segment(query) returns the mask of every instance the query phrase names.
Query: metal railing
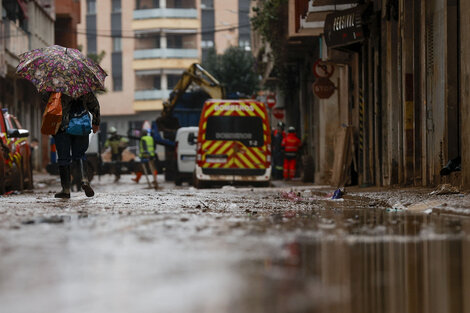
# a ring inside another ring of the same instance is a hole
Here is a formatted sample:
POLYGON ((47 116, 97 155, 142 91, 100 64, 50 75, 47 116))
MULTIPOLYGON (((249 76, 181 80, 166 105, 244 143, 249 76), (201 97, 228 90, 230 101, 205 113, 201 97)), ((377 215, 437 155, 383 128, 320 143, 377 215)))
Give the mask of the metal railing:
POLYGON ((170 58, 198 58, 198 49, 173 49, 156 49, 134 50, 134 59, 142 59, 163 58, 161 59, 170 58))
POLYGON ((134 10, 133 14, 133 18, 137 20, 141 19, 164 18, 189 18, 194 19, 198 17, 197 9, 186 9, 164 8, 155 8, 157 9, 134 10))
POLYGON ((134 99, 137 100, 152 100, 165 99, 169 98, 170 92, 169 90, 142 90, 138 91, 135 91, 134 95, 134 99))

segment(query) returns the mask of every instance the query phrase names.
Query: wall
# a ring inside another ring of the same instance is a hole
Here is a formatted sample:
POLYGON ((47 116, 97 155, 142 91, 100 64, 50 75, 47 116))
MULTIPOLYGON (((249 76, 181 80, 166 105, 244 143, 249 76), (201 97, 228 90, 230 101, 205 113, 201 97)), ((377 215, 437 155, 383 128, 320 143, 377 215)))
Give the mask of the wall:
POLYGON ((460 1, 460 56, 461 60, 460 64, 461 90, 461 130, 462 138, 461 136, 462 150, 462 171, 463 185, 466 189, 470 189, 470 110, 470 31, 470 1, 460 1))
POLYGON ((231 46, 238 46, 238 0, 214 0, 215 20, 215 29, 226 29, 234 26, 233 30, 216 31, 215 35, 215 47, 218 54, 222 54, 225 50, 231 46))
MULTIPOLYGON (((105 81, 105 86, 108 92, 97 97, 100 102, 102 115, 125 115, 134 114, 133 106, 134 96, 134 72, 132 67, 134 48, 134 39, 130 38, 123 38, 122 43, 123 87, 123 91, 113 92, 111 69, 112 39, 110 36, 111 22, 111 1, 96 1, 97 9, 97 27, 98 33, 103 35, 97 37, 97 47, 98 53, 105 50, 106 54, 101 63, 102 68, 109 74, 105 81)), ((128 31, 132 29, 131 24, 133 19, 134 1, 128 1, 122 0, 121 6, 122 18, 122 30, 123 37, 133 37, 133 32, 128 31)), ((86 28, 85 24, 86 18, 86 0, 81 0, 81 23, 77 26, 83 32, 86 28)), ((86 36, 83 34, 78 34, 78 43, 83 46, 86 52, 86 36)))

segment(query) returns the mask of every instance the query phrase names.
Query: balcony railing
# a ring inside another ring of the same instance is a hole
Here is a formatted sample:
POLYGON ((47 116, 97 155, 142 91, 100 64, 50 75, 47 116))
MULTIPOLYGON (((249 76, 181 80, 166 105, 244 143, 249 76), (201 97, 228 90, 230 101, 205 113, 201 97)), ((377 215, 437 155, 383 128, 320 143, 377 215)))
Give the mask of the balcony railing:
POLYGON ((134 51, 134 59, 139 59, 168 58, 198 58, 198 49, 169 49, 156 49, 138 50, 134 51))
POLYGON ((167 90, 142 90, 138 91, 135 91, 134 98, 136 100, 151 100, 168 99, 171 91, 167 90))
POLYGON ((20 54, 29 50, 29 38, 27 33, 13 22, 4 18, 3 22, 4 26, 4 34, 2 34, 5 39, 5 47, 7 51, 16 56, 20 54))
POLYGON ((186 9, 164 8, 155 8, 157 9, 134 10, 133 14, 133 18, 137 20, 141 19, 164 18, 189 18, 193 19, 197 18, 197 9, 186 9))

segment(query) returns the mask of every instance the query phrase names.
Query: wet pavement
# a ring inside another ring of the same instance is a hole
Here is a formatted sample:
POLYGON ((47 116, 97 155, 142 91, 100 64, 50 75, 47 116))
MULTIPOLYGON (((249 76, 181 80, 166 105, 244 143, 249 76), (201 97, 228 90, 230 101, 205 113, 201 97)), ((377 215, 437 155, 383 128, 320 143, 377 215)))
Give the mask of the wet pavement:
POLYGON ((288 184, 275 182, 275 188, 259 188, 226 186, 216 189, 197 190, 188 186, 176 188, 159 177, 161 189, 157 191, 133 183, 130 176, 123 176, 120 183, 113 185, 111 176, 92 181, 97 195, 90 199, 74 191, 71 201, 53 199, 53 192, 58 186, 57 179, 39 175, 34 192, 0 198, 0 312, 255 312, 470 312, 470 245, 469 194, 431 195, 427 189, 385 190, 348 189, 343 199, 331 200, 331 187, 303 185, 295 181, 288 184))

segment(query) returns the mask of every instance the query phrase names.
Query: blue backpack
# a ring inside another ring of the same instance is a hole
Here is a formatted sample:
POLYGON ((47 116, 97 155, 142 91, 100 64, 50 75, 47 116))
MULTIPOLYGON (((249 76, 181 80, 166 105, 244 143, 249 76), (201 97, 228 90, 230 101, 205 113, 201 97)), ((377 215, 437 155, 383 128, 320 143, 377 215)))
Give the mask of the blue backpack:
POLYGON ((65 132, 71 135, 84 136, 90 134, 92 128, 90 116, 87 110, 84 106, 77 105, 76 103, 71 103, 72 106, 70 112, 70 118, 68 126, 65 132))

